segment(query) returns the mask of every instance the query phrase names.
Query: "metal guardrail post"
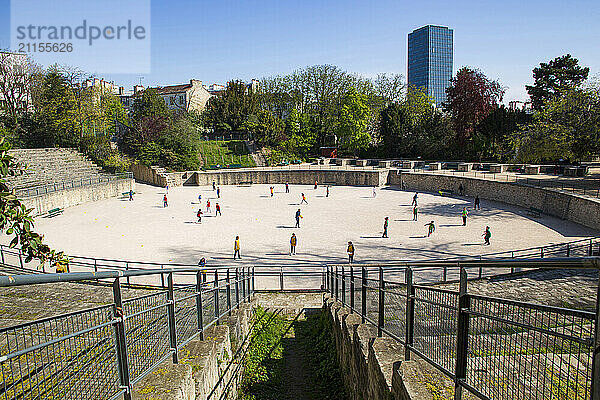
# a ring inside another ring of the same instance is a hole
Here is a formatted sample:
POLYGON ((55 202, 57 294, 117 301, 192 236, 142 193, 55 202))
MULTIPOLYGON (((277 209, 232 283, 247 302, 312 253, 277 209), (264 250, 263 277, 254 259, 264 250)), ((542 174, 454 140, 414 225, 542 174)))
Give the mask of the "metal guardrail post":
POLYGON ((2 264, 5 264, 5 261, 3 247, 5 246, 0 245, 0 252, 2 264))
POLYGON ((566 257, 570 257, 570 244, 567 244, 566 253, 566 257))
POLYGON ((327 294, 330 291, 329 288, 330 279, 329 274, 329 266, 325 266, 325 290, 327 294))
POLYGON ((284 287, 283 267, 280 267, 279 281, 280 285, 280 291, 283 291, 284 287))
POLYGON ((97 261, 98 260, 94 258, 94 271, 97 272, 98 272, 97 261))
POLYGON ((242 294, 241 298, 244 303, 246 300, 246 295, 245 290, 246 292, 245 279, 245 272, 243 266, 240 270, 240 282, 242 291, 241 295, 242 294))
POLYGON ((23 254, 22 255, 22 251, 20 248, 18 253, 19 255, 19 260, 21 269, 24 269, 24 265, 22 256, 23 254))
POLYGON ((544 248, 542 248, 544 247, 540 248, 540 258, 544 258, 544 248))
POLYGON ((346 287, 345 276, 345 269, 342 265, 341 270, 341 292, 342 304, 346 305, 345 287, 346 287))
MULTIPOLYGON (((164 274, 161 273, 160 275, 161 279, 161 287, 164 288, 165 288, 165 285, 164 274)), ((164 269, 164 265, 161 264, 160 267, 160 269, 164 269)))
POLYGON ((197 321, 197 325, 199 332, 199 336, 200 340, 204 340, 203 318, 202 290, 202 272, 197 272, 196 277, 196 303, 197 321))
MULTIPOLYGON (((127 272, 129 269, 129 264, 127 261, 125 264, 126 268, 125 268, 127 272)), ((131 277, 127 276, 127 285, 130 286, 130 278, 131 277)))
POLYGON ((178 355, 177 342, 175 314, 175 305, 173 285, 173 274, 174 273, 170 272, 167 279, 168 283, 167 299, 168 299, 167 309, 168 313, 168 322, 169 334, 171 350, 173 353, 173 363, 176 364, 178 363, 178 355))
POLYGON ((239 295, 239 272, 237 267, 235 270, 235 287, 234 285, 235 294, 236 308, 240 309, 239 308, 239 304, 240 302, 239 295))
POLYGON ((255 290, 255 267, 251 267, 251 293, 254 294, 255 290))
POLYGON ((593 360, 592 358, 591 389, 591 400, 600 400, 600 275, 599 273, 598 283, 596 303, 596 317, 594 335, 594 341, 592 354, 593 360))
POLYGON ((367 304, 366 294, 367 292, 367 272, 365 267, 363 265, 362 270, 362 275, 361 296, 361 322, 364 323, 366 322, 367 304))
POLYGON ((335 269, 335 296, 336 300, 339 299, 339 288, 338 271, 338 266, 336 266, 335 269))
POLYGON ((214 301, 214 309, 215 325, 219 324, 219 302, 218 289, 219 285, 218 280, 218 270, 215 269, 214 274, 214 285, 213 289, 214 301))
POLYGON ((589 241, 589 252, 588 250, 589 256, 591 256, 593 255, 593 242, 591 238, 589 241))
POLYGON ((379 294, 378 309, 378 337, 382 337, 384 325, 384 310, 385 312, 384 305, 385 298, 384 291, 384 273, 383 268, 381 265, 379 268, 379 285, 378 290, 379 294))
POLYGON ((116 357, 118 373, 119 373, 120 387, 125 389, 124 400, 131 400, 132 398, 128 359, 125 333, 125 329, 123 307, 121 291, 120 278, 116 278, 113 283, 113 298, 114 302, 113 307, 113 316, 117 321, 114 326, 117 357, 116 357))
POLYGON ((470 298, 467 292, 467 274, 465 268, 460 268, 460 281, 458 307, 457 338, 457 344, 455 370, 455 387, 454 400, 462 400, 462 383, 466 379, 467 369, 469 322, 469 315, 467 312, 470 306, 470 298))
POLYGON ((415 289, 413 286, 413 273, 412 268, 408 267, 405 273, 405 280, 407 288, 406 318, 405 345, 405 360, 410 360, 411 356, 410 348, 413 344, 414 332, 415 301, 415 289))
POLYGON ((231 297, 230 278, 230 270, 228 267, 226 274, 226 291, 227 305, 228 315, 231 316, 231 297))
POLYGON ((252 296, 251 289, 251 271, 250 267, 248 267, 247 278, 247 296, 248 294, 247 301, 250 302, 251 300, 251 294, 252 296))
POLYGON ((332 267, 330 267, 330 280, 331 278, 330 285, 330 292, 332 295, 333 297, 335 290, 335 283, 334 268, 332 267))
POLYGON ((447 266, 444 265, 443 267, 443 271, 442 282, 446 282, 447 280, 447 266))
POLYGON ((355 287, 354 282, 354 274, 353 270, 354 270, 353 266, 350 266, 350 312, 354 314, 354 309, 355 305, 354 296, 355 287))

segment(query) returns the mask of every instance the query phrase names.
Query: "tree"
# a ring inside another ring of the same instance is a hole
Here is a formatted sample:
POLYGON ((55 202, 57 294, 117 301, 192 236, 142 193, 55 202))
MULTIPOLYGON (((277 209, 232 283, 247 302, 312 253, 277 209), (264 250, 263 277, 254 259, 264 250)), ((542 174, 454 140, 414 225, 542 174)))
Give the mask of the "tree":
POLYGON ((276 146, 284 140, 283 133, 284 135, 285 124, 281 119, 275 116, 271 112, 264 110, 260 110, 250 124, 247 124, 247 130, 253 134, 253 138, 259 143, 266 146, 276 146))
POLYGON ((231 80, 227 85, 225 92, 221 95, 213 97, 210 99, 204 112, 204 119, 207 126, 211 128, 216 132, 239 131, 244 129, 250 117, 258 112, 258 95, 247 89, 245 83, 239 80, 231 80))
POLYGON ((139 156, 143 151, 150 151, 153 145, 149 144, 156 142, 163 132, 168 128, 171 121, 171 113, 164 101, 157 93, 155 89, 149 88, 136 96, 133 107, 133 129, 127 130, 123 138, 123 149, 130 154, 135 157, 139 156))
POLYGON ((0 97, 4 100, 0 106, 0 112, 6 115, 13 120, 14 124, 18 124, 18 118, 33 107, 32 100, 32 88, 37 80, 40 79, 41 71, 40 67, 32 62, 28 57, 23 54, 18 54, 0 51, 0 97))
POLYGON ((517 160, 524 162, 536 162, 566 160, 579 161, 591 158, 600 152, 600 88, 594 89, 574 89, 563 91, 560 97, 546 102, 543 109, 535 113, 532 123, 524 127, 512 136, 512 142, 515 149, 517 160))
POLYGON ((577 59, 572 57, 570 53, 556 58, 547 63, 540 63, 540 66, 533 69, 534 84, 525 86, 531 98, 534 110, 540 110, 546 102, 556 99, 563 93, 567 91, 578 87, 587 79, 589 72, 589 67, 579 67, 577 59))
POLYGON ((49 248, 43 241, 43 237, 39 234, 33 231, 34 221, 31 215, 32 209, 27 209, 25 205, 14 195, 6 184, 5 177, 11 174, 20 173, 20 168, 14 161, 8 152, 10 148, 4 137, 0 137, 0 230, 13 238, 12 239, 9 246, 13 248, 20 244, 23 253, 26 257, 24 262, 29 262, 35 258, 40 260, 41 266, 47 262, 58 270, 66 271, 69 261, 63 252, 58 252, 49 248))
POLYGON ((513 133, 517 131, 523 126, 531 122, 531 115, 521 110, 509 110, 504 105, 496 108, 484 119, 478 124, 474 138, 474 147, 476 151, 476 155, 479 160, 486 160, 507 161, 514 158, 513 148, 510 144, 510 138, 513 133))
POLYGON ((376 95, 384 99, 385 103, 394 102, 400 102, 402 99, 404 90, 406 86, 403 75, 399 74, 389 74, 381 73, 383 74, 378 74, 374 82, 374 87, 376 95))
POLYGON ((481 71, 471 69, 467 67, 462 67, 457 73, 455 77, 451 79, 451 85, 446 89, 447 95, 447 101, 444 105, 445 110, 451 114, 456 135, 457 144, 459 148, 463 148, 469 145, 476 127, 492 110, 496 108, 501 101, 504 93, 504 90, 498 82, 488 79, 481 71))
POLYGON ((366 103, 367 101, 366 96, 360 93, 352 86, 346 95, 340 112, 339 127, 337 130, 337 135, 341 148, 346 151, 355 155, 360 151, 366 149, 369 145, 371 141, 371 135, 367 132, 367 128, 370 118, 370 111, 366 103))

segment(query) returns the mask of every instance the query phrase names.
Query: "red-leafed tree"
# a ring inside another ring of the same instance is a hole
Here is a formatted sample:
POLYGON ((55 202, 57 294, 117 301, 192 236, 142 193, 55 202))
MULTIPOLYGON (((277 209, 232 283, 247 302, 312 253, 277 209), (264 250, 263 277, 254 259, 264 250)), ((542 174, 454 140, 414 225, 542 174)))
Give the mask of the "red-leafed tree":
POLYGON ((504 90, 498 82, 489 79, 479 70, 474 70, 467 67, 462 67, 457 73, 455 77, 451 79, 451 85, 446 89, 447 97, 447 101, 444 106, 445 110, 451 114, 452 118, 458 146, 464 148, 473 136, 476 126, 493 110, 497 107, 501 101, 504 94, 504 90))

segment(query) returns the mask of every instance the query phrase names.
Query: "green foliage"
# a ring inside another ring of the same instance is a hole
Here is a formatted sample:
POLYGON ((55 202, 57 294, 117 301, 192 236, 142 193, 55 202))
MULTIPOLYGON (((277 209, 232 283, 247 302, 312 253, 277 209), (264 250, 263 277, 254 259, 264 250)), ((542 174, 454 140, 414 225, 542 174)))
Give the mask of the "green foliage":
POLYGON ((239 398, 243 400, 281 399, 283 395, 282 388, 283 346, 281 340, 290 323, 287 319, 278 314, 266 311, 259 306, 255 311, 254 316, 255 323, 245 362, 241 385, 241 393, 239 398))
POLYGON ((49 263, 50 267, 55 267, 59 270, 66 271, 69 260, 62 252, 58 252, 49 248, 49 246, 43 243, 43 237, 33 231, 34 221, 31 215, 32 209, 27 209, 25 205, 11 192, 5 181, 6 175, 19 173, 19 167, 15 164, 13 159, 8 153, 10 146, 6 141, 4 137, 0 137, 0 230, 12 238, 10 243, 10 247, 15 247, 20 245, 23 252, 26 257, 24 261, 28 262, 35 258, 40 260, 41 264, 49 263))
POLYGON ((535 112, 532 123, 523 127, 520 131, 511 136, 518 161, 527 162, 557 161, 561 159, 574 161, 578 161, 590 158, 600 152, 600 88, 583 90, 575 89, 563 93, 557 99, 547 102, 542 110, 535 112))
POLYGON ((107 136, 98 136, 86 135, 81 140, 79 149, 98 165, 108 171, 112 173, 124 172, 129 170, 130 162, 127 158, 120 154, 119 151, 112 147, 110 142, 107 136))
POLYGON ((255 163, 248 151, 247 147, 243 141, 201 141, 199 144, 199 150, 203 163, 203 168, 207 168, 213 165, 221 165, 223 168, 230 164, 239 164, 245 167, 251 167, 255 166, 255 163))
POLYGON ((347 152, 355 155, 360 151, 366 149, 372 140, 367 128, 370 118, 370 112, 365 95, 359 92, 352 86, 346 95, 343 103, 340 115, 339 124, 337 131, 338 138, 342 149, 347 152))
POLYGON ((312 381, 313 387, 309 389, 313 392, 313 398, 325 400, 344 400, 348 398, 341 376, 341 369, 338 361, 332 327, 334 322, 330 320, 330 316, 322 311, 318 313, 308 315, 306 321, 299 321, 295 324, 296 332, 296 336, 299 340, 305 353, 307 361, 313 377, 312 381))
POLYGON ((547 63, 540 63, 540 66, 533 69, 534 84, 526 86, 527 91, 531 97, 533 108, 539 110, 543 108, 546 102, 555 100, 564 93, 569 91, 578 87, 587 79, 589 72, 589 67, 579 67, 577 58, 573 58, 570 53, 556 58, 547 63))
POLYGON ((213 97, 210 99, 203 114, 203 118, 206 126, 212 129, 216 132, 223 132, 238 131, 246 129, 250 117, 258 112, 258 98, 256 94, 248 90, 244 82, 231 80, 227 85, 225 92, 221 95, 213 97))
POLYGON ((284 136, 285 124, 281 119, 273 115, 272 113, 265 110, 260 110, 254 118, 249 118, 245 125, 246 130, 252 133, 255 140, 259 143, 266 146, 273 146, 279 144, 282 140, 284 136))
POLYGON ((42 84, 40 98, 37 108, 38 119, 42 124, 44 128, 41 132, 44 132, 47 137, 46 143, 50 142, 61 147, 77 147, 79 137, 78 133, 79 119, 77 100, 74 95, 65 76, 57 69, 53 67, 44 77, 42 84))
POLYGON ((503 106, 500 106, 492 111, 485 119, 481 121, 477 127, 472 143, 473 147, 469 153, 473 154, 480 160, 493 160, 501 162, 506 162, 514 159, 514 149, 511 144, 511 136, 523 126, 531 122, 531 115, 522 110, 510 110, 503 106))

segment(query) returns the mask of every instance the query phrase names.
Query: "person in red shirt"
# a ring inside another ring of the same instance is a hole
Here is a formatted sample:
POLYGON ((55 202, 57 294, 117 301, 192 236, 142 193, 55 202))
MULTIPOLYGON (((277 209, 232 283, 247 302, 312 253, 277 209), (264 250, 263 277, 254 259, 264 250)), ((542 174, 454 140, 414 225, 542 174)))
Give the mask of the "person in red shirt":
POLYGON ((220 215, 221 215, 221 209, 219 203, 216 203, 215 208, 216 209, 215 216, 220 215))
POLYGON ((163 207, 168 207, 168 201, 166 193, 163 198, 163 207))

